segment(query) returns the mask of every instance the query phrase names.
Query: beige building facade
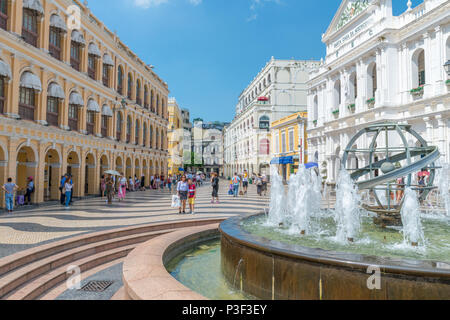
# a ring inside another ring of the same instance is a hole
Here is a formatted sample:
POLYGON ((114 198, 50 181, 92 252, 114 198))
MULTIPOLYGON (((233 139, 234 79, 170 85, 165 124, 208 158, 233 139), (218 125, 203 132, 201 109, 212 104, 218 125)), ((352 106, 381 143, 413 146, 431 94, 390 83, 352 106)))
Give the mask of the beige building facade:
POLYGON ((33 202, 38 203, 59 198, 59 182, 61 175, 67 172, 72 174, 74 179, 74 197, 100 194, 100 179, 104 171, 112 168, 129 176, 145 176, 148 183, 152 174, 167 174, 168 146, 167 132, 168 124, 168 85, 162 80, 113 33, 91 13, 90 9, 77 0, 0 0, 0 185, 10 176, 22 189, 26 186, 26 178, 32 176, 35 181, 35 191, 32 197, 33 202))
POLYGON ((175 98, 169 98, 168 108, 169 118, 168 131, 169 145, 169 149, 168 170, 169 174, 179 174, 179 168, 183 167, 183 121, 182 112, 175 98))

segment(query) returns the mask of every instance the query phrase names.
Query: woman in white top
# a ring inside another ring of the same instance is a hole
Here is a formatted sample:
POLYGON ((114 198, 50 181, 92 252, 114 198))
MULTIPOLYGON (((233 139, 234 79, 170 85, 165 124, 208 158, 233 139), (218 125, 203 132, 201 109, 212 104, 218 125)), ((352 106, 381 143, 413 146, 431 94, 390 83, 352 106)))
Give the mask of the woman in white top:
POLYGON ((69 204, 72 196, 73 184, 71 183, 71 179, 67 179, 64 185, 65 195, 65 207, 68 208, 69 208, 69 204))
POLYGON ((123 174, 122 175, 119 180, 119 190, 118 195, 119 201, 124 200, 126 195, 126 191, 128 184, 127 185, 127 180, 123 174))

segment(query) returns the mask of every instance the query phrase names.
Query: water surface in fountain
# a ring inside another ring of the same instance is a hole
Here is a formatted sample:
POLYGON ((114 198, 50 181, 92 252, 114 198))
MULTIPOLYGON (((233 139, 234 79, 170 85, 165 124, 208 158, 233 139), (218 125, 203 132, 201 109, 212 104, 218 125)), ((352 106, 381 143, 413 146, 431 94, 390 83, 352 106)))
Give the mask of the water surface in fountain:
POLYGON ((209 299, 216 300, 254 300, 256 298, 241 292, 234 290, 224 277, 221 270, 220 238, 213 241, 205 243, 190 250, 176 257, 169 262, 166 268, 173 277, 190 289, 200 294, 209 299))
POLYGON ((406 190, 405 205, 402 212, 404 227, 395 227, 381 228, 373 223, 374 214, 360 208, 360 196, 356 187, 346 170, 342 170, 338 181, 336 206, 334 210, 327 210, 319 209, 320 197, 320 191, 315 184, 317 177, 313 171, 300 168, 298 173, 292 177, 287 195, 277 171, 272 171, 272 180, 274 184, 271 197, 272 201, 268 215, 253 217, 242 223, 243 229, 252 234, 272 240, 314 248, 320 248, 326 250, 395 258, 409 258, 425 260, 435 260, 443 262, 450 262, 450 216, 439 214, 427 214, 420 212, 416 191, 406 190), (419 246, 411 246, 415 242, 419 246))

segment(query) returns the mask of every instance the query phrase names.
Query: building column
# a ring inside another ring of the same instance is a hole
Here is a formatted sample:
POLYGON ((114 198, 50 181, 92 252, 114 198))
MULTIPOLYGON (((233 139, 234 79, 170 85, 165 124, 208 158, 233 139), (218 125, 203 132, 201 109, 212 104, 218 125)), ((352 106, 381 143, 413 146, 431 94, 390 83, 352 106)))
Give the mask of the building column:
POLYGON ((40 76, 41 81, 42 85, 42 90, 39 95, 38 103, 36 113, 37 113, 36 117, 36 121, 40 124, 45 126, 49 124, 46 120, 47 102, 48 86, 47 84, 48 80, 48 76, 44 69, 45 68, 40 68, 41 75, 40 76))
POLYGON ((442 114, 440 114, 436 116, 438 122, 438 126, 437 133, 438 139, 437 144, 441 154, 444 159, 447 158, 449 150, 447 150, 446 141, 447 143, 446 126, 446 121, 447 121, 442 114))
POLYGON ((19 118, 19 102, 20 80, 20 64, 21 58, 17 57, 15 54, 11 54, 11 65, 12 79, 8 79, 7 92, 7 98, 5 114, 10 118, 16 119, 19 118))

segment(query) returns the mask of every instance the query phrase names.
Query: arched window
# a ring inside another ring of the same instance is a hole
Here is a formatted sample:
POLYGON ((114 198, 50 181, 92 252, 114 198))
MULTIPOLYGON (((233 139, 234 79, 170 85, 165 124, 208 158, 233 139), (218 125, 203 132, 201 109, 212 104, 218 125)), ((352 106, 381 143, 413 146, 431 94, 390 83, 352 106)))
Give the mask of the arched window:
POLYGON ((269 130, 270 128, 270 118, 267 116, 266 115, 262 116, 259 120, 259 128, 261 129, 265 129, 269 130))
POLYGON ((350 79, 350 84, 349 89, 350 87, 350 94, 349 92, 350 99, 354 100, 353 101, 357 99, 358 91, 357 76, 356 72, 353 72, 350 76, 349 81, 350 79))
POLYGON ((142 145, 145 146, 147 145, 147 125, 148 124, 144 123, 143 132, 143 141, 142 145))
POLYGON ((133 81, 131 73, 129 73, 128 76, 128 86, 127 95, 128 99, 132 100, 132 91, 133 81))
POLYGON ((368 93, 367 91, 368 97, 369 99, 374 98, 377 90, 377 67, 376 63, 373 63, 369 65, 368 70, 368 83, 367 81, 368 87, 368 93))
POLYGON ((1 76, 0 77, 0 114, 3 114, 5 110, 5 104, 4 106, 5 98, 5 78, 1 76))
POLYGON ((135 144, 138 145, 139 143, 139 133, 140 129, 139 120, 136 120, 135 127, 135 144))
POLYGON ((71 37, 70 56, 70 61, 72 68, 78 71, 80 71, 81 62, 82 56, 81 50, 85 43, 85 41, 83 35, 77 30, 73 30, 72 33, 71 37))
POLYGON ((123 95, 123 70, 121 66, 119 66, 118 71, 118 79, 117 92, 121 95, 123 95))
POLYGON ((128 116, 127 121, 127 132, 126 143, 130 143, 131 141, 132 124, 132 121, 130 116, 128 116))
POLYGON ((51 56, 58 60, 61 60, 61 56, 62 44, 63 33, 67 32, 66 29, 65 23, 59 15, 53 14, 50 18, 49 42, 49 52, 51 56))
POLYGON ((271 76, 269 73, 268 78, 268 84, 271 84, 271 76))
POLYGON ((142 106, 141 93, 141 85, 139 79, 138 79, 136 83, 136 103, 141 106, 142 106))
POLYGON ((7 30, 8 12, 8 1, 6 0, 0 0, 0 28, 7 30))
POLYGON ((342 100, 341 97, 341 84, 340 80, 338 80, 335 82, 334 89, 334 108, 339 108, 340 105, 342 100))
POLYGON ((160 97, 161 96, 157 95, 156 102, 156 112, 159 116, 161 114, 160 109, 160 97))
POLYGON ((144 106, 147 110, 149 108, 148 99, 148 89, 146 85, 144 88, 144 106))
POLYGON ((270 143, 268 139, 263 139, 261 140, 260 141, 260 155, 269 155, 270 153, 270 143))
POLYGON ((154 126, 150 125, 150 130, 149 135, 150 133, 150 139, 149 144, 150 142, 150 148, 153 148, 153 127, 154 126))
POLYGON ((36 95, 39 91, 35 86, 38 82, 40 86, 40 80, 35 75, 30 72, 25 72, 21 78, 21 82, 19 98, 19 115, 22 119, 29 120, 35 120, 36 99, 36 95))
POLYGON ((161 140, 160 149, 163 150, 165 146, 164 143, 164 133, 165 132, 161 131, 161 140))
POLYGON ((160 130, 156 129, 156 149, 160 149, 160 147, 159 142, 160 144, 159 135, 159 131, 160 130))
POLYGON ((65 98, 64 93, 61 87, 56 83, 51 83, 48 88, 47 99, 47 109, 46 120, 49 125, 58 127, 59 123, 59 106, 61 101, 65 98))
POLYGON ((89 109, 86 113, 86 129, 88 134, 92 135, 94 134, 95 122, 95 112, 90 110, 89 109))
POLYGON ((412 82, 413 88, 415 88, 425 85, 426 81, 425 66, 425 51, 422 49, 418 49, 413 55, 412 62, 412 66, 413 84, 412 82))
POLYGON ((314 96, 313 109, 313 120, 317 121, 318 119, 318 96, 316 95, 314 96))
POLYGON ((150 101, 150 107, 152 112, 155 112, 154 103, 154 92, 155 91, 151 90, 150 101))
POLYGON ((27 8, 23 8, 23 16, 22 21, 23 19, 22 30, 22 36, 25 41, 26 42, 31 45, 37 47, 38 45, 38 20, 39 12, 35 10, 32 10, 27 8))
POLYGON ((116 138, 119 142, 121 139, 122 127, 123 123, 121 111, 117 113, 116 126, 116 138))

